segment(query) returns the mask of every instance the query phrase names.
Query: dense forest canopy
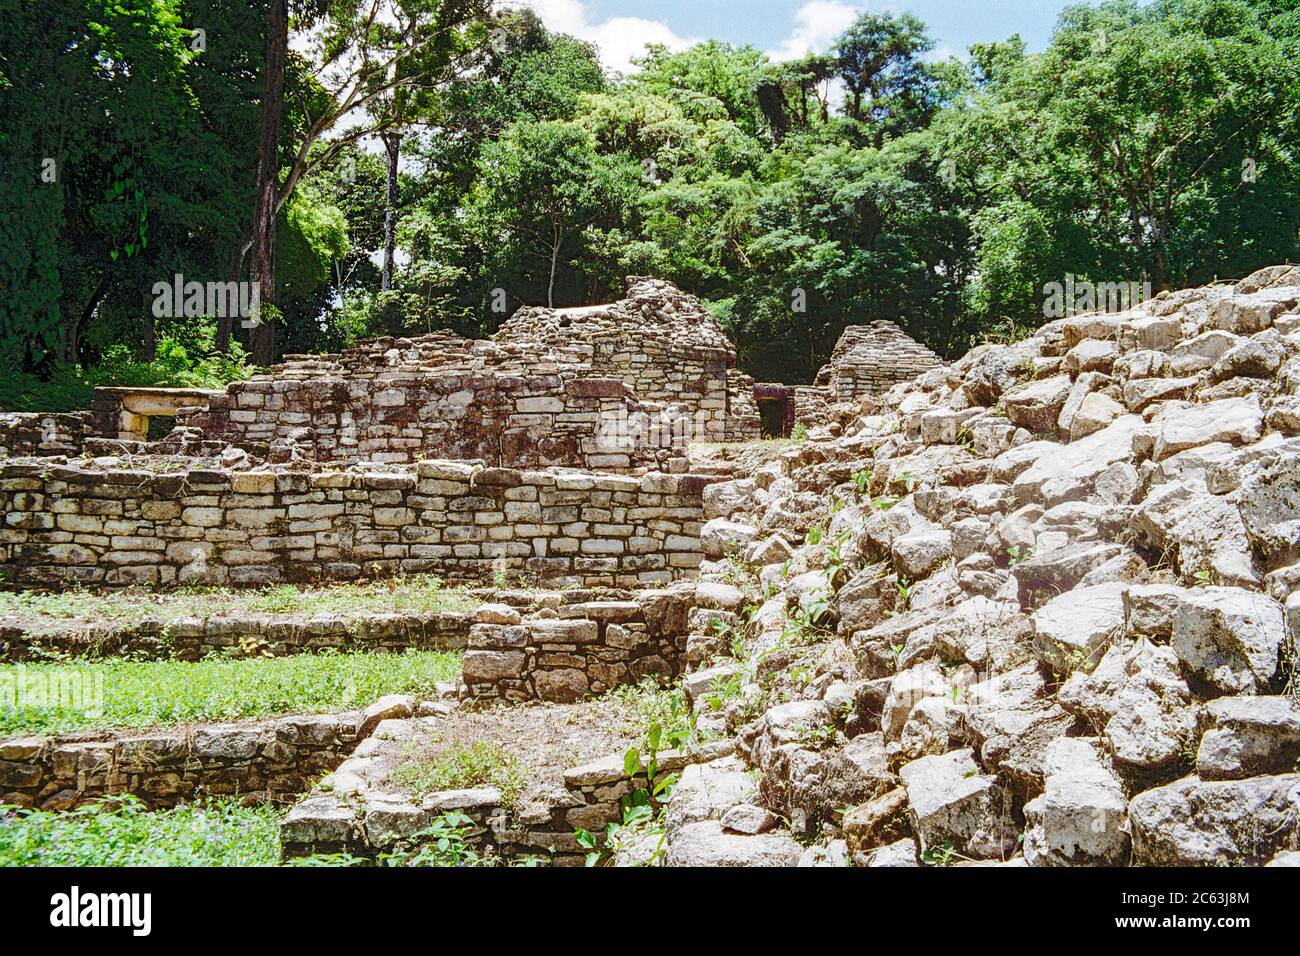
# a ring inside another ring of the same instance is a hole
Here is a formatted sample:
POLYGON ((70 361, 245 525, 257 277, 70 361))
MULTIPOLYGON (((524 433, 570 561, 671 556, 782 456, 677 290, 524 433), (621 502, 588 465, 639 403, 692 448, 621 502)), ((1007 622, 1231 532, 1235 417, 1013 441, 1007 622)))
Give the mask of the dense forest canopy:
POLYGON ((367 336, 447 329, 488 335, 520 304, 579 305, 618 297, 625 274, 655 274, 701 297, 739 343, 741 367, 763 380, 809 381, 846 325, 888 317, 946 356, 1043 322, 1043 286, 1073 276, 1096 282, 1149 282, 1154 290, 1198 284, 1297 257, 1300 216, 1300 6, 1293 0, 1123 0, 1068 8, 1044 53, 1030 53, 1017 36, 938 62, 924 24, 909 15, 865 13, 828 49, 793 62, 774 62, 756 49, 709 41, 679 52, 651 47, 630 76, 609 75, 592 45, 548 31, 533 13, 479 0, 60 0, 2 0, 0 40, 0 408, 84 407, 92 384, 220 384, 286 352, 334 350, 367 336), (155 287, 176 277, 201 284, 251 281, 263 291, 260 327, 200 307, 157 310, 155 287))

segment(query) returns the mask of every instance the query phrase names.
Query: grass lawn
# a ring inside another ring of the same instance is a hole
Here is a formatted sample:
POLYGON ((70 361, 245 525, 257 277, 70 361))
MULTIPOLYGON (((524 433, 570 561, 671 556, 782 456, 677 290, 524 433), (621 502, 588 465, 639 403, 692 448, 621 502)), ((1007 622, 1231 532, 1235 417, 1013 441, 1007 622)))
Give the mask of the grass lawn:
POLYGON ((59 733, 103 728, 160 726, 186 722, 234 720, 298 712, 333 712, 367 706, 381 695, 395 693, 433 694, 435 683, 454 680, 460 670, 461 655, 457 652, 408 651, 402 654, 352 653, 305 654, 282 658, 208 659, 199 662, 107 660, 84 663, 55 663, 0 665, 0 736, 59 733))
POLYGON ((140 802, 129 798, 62 812, 20 810, 0 818, 0 866, 270 866, 279 864, 278 826, 281 811, 271 806, 242 807, 230 799, 148 813, 140 802))
POLYGON ((189 586, 170 591, 136 588, 95 592, 81 588, 54 593, 32 592, 0 592, 0 616, 16 616, 31 622, 42 620, 128 623, 147 617, 166 619, 209 616, 238 612, 259 612, 307 617, 324 612, 355 616, 397 611, 471 610, 480 602, 462 590, 444 587, 439 578, 429 574, 365 583, 300 588, 291 584, 258 590, 189 586))

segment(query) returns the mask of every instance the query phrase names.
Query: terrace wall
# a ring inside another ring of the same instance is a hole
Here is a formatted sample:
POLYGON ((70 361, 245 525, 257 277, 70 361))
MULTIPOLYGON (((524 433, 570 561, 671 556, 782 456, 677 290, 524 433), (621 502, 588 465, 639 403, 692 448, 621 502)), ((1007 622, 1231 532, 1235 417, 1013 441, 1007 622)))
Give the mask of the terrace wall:
POLYGON ((648 628, 642 606, 636 601, 595 601, 564 608, 565 617, 525 620, 515 624, 475 624, 470 630, 462 671, 462 696, 473 698, 498 698, 515 701, 538 700, 570 703, 652 675, 674 677, 681 673, 687 635, 684 628, 648 628))
POLYGON ((322 471, 189 469, 167 473, 11 462, 0 466, 0 572, 6 587, 170 585, 192 582, 240 586, 337 581, 411 573, 436 573, 452 584, 485 584, 502 575, 555 586, 646 586, 692 576, 701 561, 702 493, 712 476, 651 474, 640 477, 490 468, 459 462, 426 461, 410 467, 381 470, 322 471))
POLYGON ((91 412, 55 413, 29 413, 0 413, 0 457, 75 455, 80 454, 86 437, 95 434, 91 412))

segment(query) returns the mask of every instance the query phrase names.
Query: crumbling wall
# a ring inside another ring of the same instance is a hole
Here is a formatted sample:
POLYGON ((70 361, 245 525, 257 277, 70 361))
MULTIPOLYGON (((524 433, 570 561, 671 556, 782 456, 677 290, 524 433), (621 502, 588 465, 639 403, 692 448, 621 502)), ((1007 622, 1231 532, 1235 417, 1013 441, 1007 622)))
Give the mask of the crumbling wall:
POLYGON ((0 466, 0 567, 6 587, 169 585, 188 582, 258 586, 283 582, 309 583, 429 571, 453 583, 490 583, 500 572, 557 585, 628 586, 664 583, 692 574, 701 561, 702 492, 710 476, 648 474, 640 477, 489 468, 461 462, 425 461, 411 468, 310 472, 286 470, 236 471, 190 468, 169 473, 13 462, 0 466))
POLYGON ((470 341, 444 332, 416 339, 379 339, 337 355, 291 356, 269 374, 231 385, 225 395, 211 400, 206 411, 181 416, 177 423, 201 428, 204 433, 265 454, 280 449, 316 461, 364 460, 385 463, 410 463, 423 458, 481 459, 493 465, 524 467, 559 465, 589 468, 625 469, 657 463, 659 450, 643 444, 610 442, 602 438, 602 428, 641 409, 631 391, 620 381, 594 376, 573 350, 552 350, 470 341))
POLYGON ((493 337, 497 343, 537 343, 550 348, 574 348, 584 353, 593 374, 617 379, 627 384, 643 402, 684 406, 692 423, 694 441, 726 441, 729 435, 758 436, 757 415, 751 418, 742 395, 730 385, 736 359, 733 344, 696 297, 683 292, 671 283, 645 277, 628 277, 626 298, 612 304, 560 309, 527 306, 517 311, 493 337))
POLYGON ((364 711, 337 714, 289 716, 259 723, 202 725, 149 731, 78 735, 70 737, 21 737, 0 741, 0 802, 53 810, 67 809, 87 800, 128 793, 136 796, 151 808, 163 808, 204 796, 237 795, 243 799, 289 802, 323 774, 333 769, 374 726, 366 727, 364 711))
POLYGON ((596 601, 565 608, 566 618, 532 619, 514 623, 480 623, 471 627, 462 671, 463 695, 472 698, 500 698, 515 701, 536 700, 570 702, 654 675, 672 678, 681 672, 687 633, 659 633, 648 628, 641 606, 635 601, 596 601))
POLYGON ((149 436, 150 419, 155 417, 176 418, 184 409, 196 413, 204 410, 212 399, 223 394, 218 390, 179 388, 129 387, 95 387, 92 397, 91 407, 95 433, 102 438, 145 442, 149 436))
POLYGON ((734 368, 728 370, 727 379, 728 411, 726 422, 725 440, 729 442, 749 441, 761 437, 762 431, 761 419, 755 391, 755 383, 752 377, 739 372, 734 368))
POLYGON ((887 320, 877 320, 868 325, 850 326, 845 329, 836 345, 829 362, 819 371, 815 385, 830 388, 833 402, 853 402, 864 397, 879 395, 895 384, 909 381, 932 368, 944 364, 937 354, 909 337, 894 323, 887 320))
POLYGON ((80 454, 86 437, 94 433, 92 417, 87 411, 66 413, 0 413, 0 457, 75 455, 80 454))

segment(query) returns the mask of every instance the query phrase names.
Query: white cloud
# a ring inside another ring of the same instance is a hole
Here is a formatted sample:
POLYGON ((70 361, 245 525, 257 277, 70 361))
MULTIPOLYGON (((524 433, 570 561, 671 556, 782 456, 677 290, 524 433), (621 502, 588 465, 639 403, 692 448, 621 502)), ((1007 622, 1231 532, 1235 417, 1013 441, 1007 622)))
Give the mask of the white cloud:
POLYGON ((793 60, 812 52, 824 52, 832 42, 852 24, 861 11, 861 7, 836 0, 809 0, 794 12, 795 27, 789 36, 766 54, 775 61, 793 60))
POLYGON ((532 7, 549 30, 567 34, 592 43, 598 47, 605 68, 625 73, 634 72, 633 58, 643 56, 647 44, 661 44, 671 50, 681 50, 699 42, 698 38, 682 37, 663 21, 634 17, 612 17, 594 22, 582 0, 521 0, 516 6, 532 7))

